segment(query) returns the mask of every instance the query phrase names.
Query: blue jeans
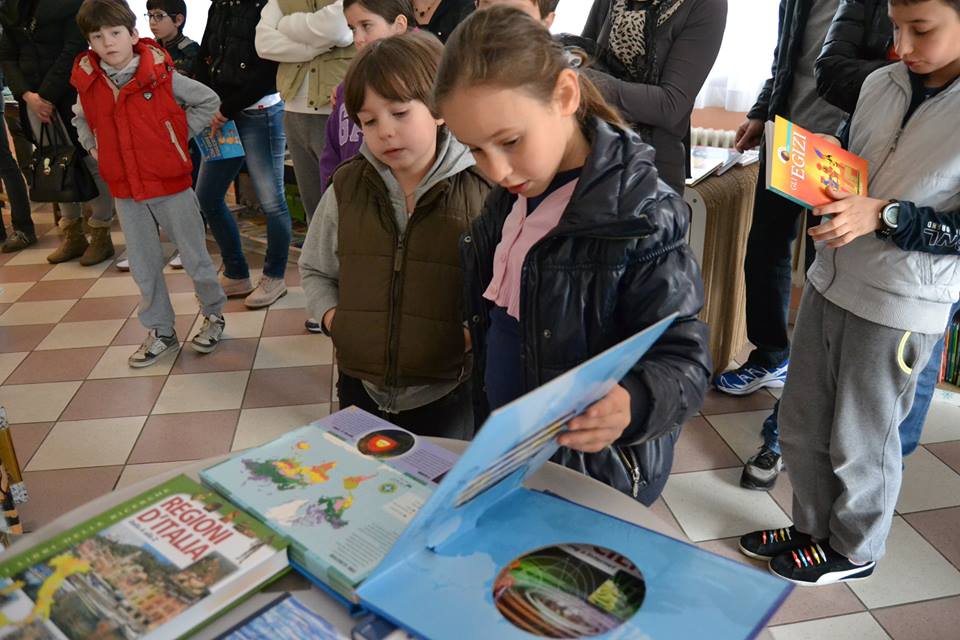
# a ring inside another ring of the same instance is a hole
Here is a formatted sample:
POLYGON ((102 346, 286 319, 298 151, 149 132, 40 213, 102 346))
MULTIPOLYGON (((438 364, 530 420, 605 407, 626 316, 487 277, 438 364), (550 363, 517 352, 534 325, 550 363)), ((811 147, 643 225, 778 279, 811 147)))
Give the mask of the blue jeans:
MULTIPOLYGON (((919 443, 922 431, 932 400, 939 376, 945 340, 939 340, 925 367, 919 375, 911 411, 901 423, 898 430, 900 435, 902 456, 906 457, 915 451, 919 443)), ((779 405, 778 401, 769 417, 764 421, 761 432, 764 444, 763 445, 780 455, 779 429, 777 415, 779 405)), ((960 300, 953 305, 949 316, 951 320, 960 310, 960 300)))
POLYGON ((196 191, 202 212, 220 249, 224 266, 224 273, 229 279, 249 278, 249 268, 242 251, 239 229, 223 197, 245 162, 255 192, 267 222, 267 249, 263 272, 266 277, 284 278, 292 235, 291 220, 284 193, 284 158, 286 138, 282 123, 284 106, 282 102, 264 109, 240 111, 234 118, 245 152, 245 157, 203 162, 200 168, 196 191))

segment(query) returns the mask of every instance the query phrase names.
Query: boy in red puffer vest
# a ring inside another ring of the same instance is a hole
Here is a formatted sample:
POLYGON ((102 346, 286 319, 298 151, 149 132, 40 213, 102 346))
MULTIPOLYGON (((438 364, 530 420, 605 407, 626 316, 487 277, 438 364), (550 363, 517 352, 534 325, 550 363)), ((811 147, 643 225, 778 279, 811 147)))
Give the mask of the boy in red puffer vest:
POLYGON ((205 319, 199 332, 190 340, 194 350, 208 354, 219 344, 224 326, 222 311, 226 299, 205 244, 204 225, 191 184, 192 163, 187 151, 188 140, 210 122, 220 106, 218 97, 210 88, 176 73, 168 53, 154 41, 137 37, 134 15, 124 0, 85 0, 77 15, 77 23, 92 49, 77 56, 70 80, 79 94, 73 121, 81 143, 99 163, 100 173, 113 195, 127 245, 131 271, 141 293, 139 320, 149 330, 146 340, 128 360, 130 367, 146 367, 181 348, 174 329, 175 318, 163 274, 165 261, 157 227, 158 223, 178 248, 185 269, 192 279, 205 319))

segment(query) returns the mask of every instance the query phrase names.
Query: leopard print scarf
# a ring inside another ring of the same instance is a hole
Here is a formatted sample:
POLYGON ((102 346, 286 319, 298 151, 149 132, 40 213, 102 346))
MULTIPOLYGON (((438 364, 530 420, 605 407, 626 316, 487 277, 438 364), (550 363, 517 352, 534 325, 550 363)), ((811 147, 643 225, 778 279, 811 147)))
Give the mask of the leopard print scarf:
POLYGON ((636 82, 655 84, 659 82, 659 65, 656 56, 656 42, 658 29, 684 4, 685 0, 614 0, 609 41, 610 52, 626 73, 621 79, 636 82))

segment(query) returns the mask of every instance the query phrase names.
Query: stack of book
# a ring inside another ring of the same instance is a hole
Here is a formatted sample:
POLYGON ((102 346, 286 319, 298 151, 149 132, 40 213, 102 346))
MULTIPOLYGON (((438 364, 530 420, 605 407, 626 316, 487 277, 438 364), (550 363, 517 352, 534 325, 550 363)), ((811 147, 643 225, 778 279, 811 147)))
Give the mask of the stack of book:
POLYGON ((956 386, 960 386, 960 313, 952 319, 944 337, 945 343, 945 347, 943 352, 940 376, 940 381, 956 386))
MULTIPOLYGON (((524 481, 552 457, 568 420, 607 395, 674 320, 671 316, 493 413, 460 457, 357 409, 344 410, 201 472, 205 488, 182 475, 0 563, 0 638, 170 639, 193 632, 292 566, 352 610, 380 617, 359 622, 356 638, 406 637, 471 639, 600 636, 624 638, 694 637, 709 628, 714 637, 747 638, 758 634, 792 587, 771 575, 545 492, 525 488, 524 481)), ((284 597, 221 636, 231 640, 346 637, 294 599, 284 597)))

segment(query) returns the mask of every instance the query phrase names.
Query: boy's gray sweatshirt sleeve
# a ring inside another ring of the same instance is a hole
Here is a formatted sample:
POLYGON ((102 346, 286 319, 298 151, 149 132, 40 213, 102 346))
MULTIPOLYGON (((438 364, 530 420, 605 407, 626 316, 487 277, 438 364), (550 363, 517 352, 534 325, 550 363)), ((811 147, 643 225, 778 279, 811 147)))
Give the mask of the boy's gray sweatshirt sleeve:
POLYGON ((186 114, 190 138, 194 137, 209 125, 220 107, 221 102, 216 92, 199 82, 175 72, 172 76, 172 90, 177 103, 183 108, 186 114))
POLYGON ((97 146, 95 135, 90 128, 81 103, 79 97, 72 108, 74 115, 71 121, 77 132, 79 142, 83 148, 88 151, 97 146))
POLYGON ((339 212, 334 188, 328 188, 320 200, 304 241, 298 263, 309 316, 321 322, 325 313, 338 305, 339 290, 338 225, 339 212))

